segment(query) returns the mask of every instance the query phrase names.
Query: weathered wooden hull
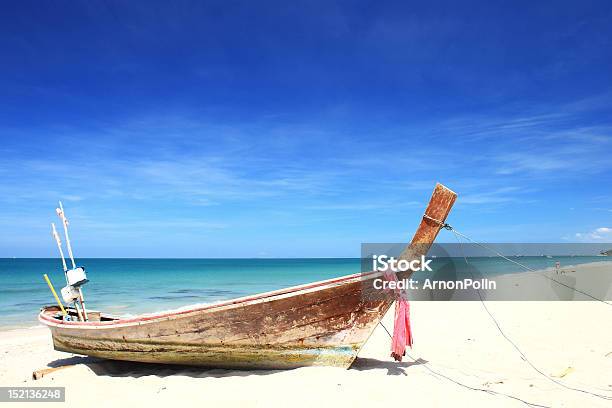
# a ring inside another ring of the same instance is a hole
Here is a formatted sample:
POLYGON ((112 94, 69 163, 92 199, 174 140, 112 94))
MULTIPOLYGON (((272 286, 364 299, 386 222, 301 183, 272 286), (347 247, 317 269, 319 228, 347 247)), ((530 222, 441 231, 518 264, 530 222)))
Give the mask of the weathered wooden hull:
POLYGON ((146 362, 201 365, 215 367, 264 368, 288 368, 311 365, 350 366, 358 352, 393 301, 391 295, 385 300, 367 301, 362 299, 364 283, 360 274, 327 283, 323 282, 271 293, 184 312, 119 321, 93 323, 59 322, 51 316, 56 312, 54 307, 42 311, 40 319, 51 328, 55 349, 63 351, 112 359, 146 362))
MULTIPOLYGON (((264 368, 281 369, 315 365, 349 367, 364 344, 393 302, 393 293, 371 296, 367 293, 373 279, 380 277, 380 273, 371 272, 346 276, 193 309, 128 319, 94 322, 66 322, 56 319, 57 307, 43 308, 39 316, 40 321, 50 327, 55 349, 80 354, 111 359, 153 363, 184 364, 228 368, 264 368)), ((426 212, 431 218, 444 221, 457 195, 438 184, 426 212)), ((426 251, 440 229, 440 225, 423 218, 412 243, 420 243, 410 256, 417 256, 426 251)))

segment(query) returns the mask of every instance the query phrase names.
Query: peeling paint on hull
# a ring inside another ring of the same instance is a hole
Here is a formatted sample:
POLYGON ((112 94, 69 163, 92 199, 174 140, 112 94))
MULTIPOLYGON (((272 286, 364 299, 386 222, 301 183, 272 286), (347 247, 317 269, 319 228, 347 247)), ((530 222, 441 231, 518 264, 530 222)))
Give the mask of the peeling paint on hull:
POLYGON ((55 349, 74 353, 119 360, 226 367, 261 368, 289 368, 313 365, 325 365, 349 367, 360 349, 393 301, 392 297, 369 302, 362 298, 362 280, 358 277, 341 281, 299 290, 289 295, 283 292, 239 302, 193 310, 186 313, 164 315, 148 320, 120 320, 95 324, 78 322, 61 322, 53 318, 54 308, 45 309, 41 314, 41 321, 51 327, 55 349))
POLYGON ((137 346, 138 351, 131 349, 121 350, 113 344, 108 347, 86 348, 77 347, 67 339, 62 339, 55 337, 53 346, 56 350, 102 358, 137 362, 191 365, 221 368, 264 369, 288 369, 306 366, 334 366, 348 368, 355 358, 360 347, 358 345, 331 347, 277 347, 219 346, 173 345, 156 346, 148 344, 141 344, 137 346))

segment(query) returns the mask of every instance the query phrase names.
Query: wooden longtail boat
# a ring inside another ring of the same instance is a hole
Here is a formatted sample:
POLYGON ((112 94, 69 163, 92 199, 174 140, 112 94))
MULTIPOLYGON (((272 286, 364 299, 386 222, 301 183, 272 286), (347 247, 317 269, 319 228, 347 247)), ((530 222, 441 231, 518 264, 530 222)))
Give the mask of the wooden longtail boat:
MULTIPOLYGON (((196 365, 225 368, 256 368, 281 369, 315 365, 350 367, 360 350, 396 298, 392 293, 370 299, 364 291, 372 287, 372 280, 380 276, 381 272, 366 272, 316 282, 197 308, 124 319, 116 318, 102 314, 99 321, 63 321, 58 306, 43 307, 38 319, 50 328, 55 350, 110 359, 141 362, 196 365)), ((409 247, 402 253, 401 258, 414 259, 426 254, 441 228, 456 198, 456 194, 438 183, 409 247)), ((397 277, 406 278, 410 272, 401 272, 397 277)))

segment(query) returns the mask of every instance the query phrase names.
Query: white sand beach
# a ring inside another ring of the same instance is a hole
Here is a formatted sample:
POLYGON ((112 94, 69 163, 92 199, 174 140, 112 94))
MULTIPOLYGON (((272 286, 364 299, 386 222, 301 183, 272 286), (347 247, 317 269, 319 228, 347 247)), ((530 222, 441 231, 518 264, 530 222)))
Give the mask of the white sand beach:
POLYGON ((133 408, 498 408, 612 408, 612 0, 528 2, 479 0, 467 2, 348 1, 140 0, 5 1, 0 4, 0 209, 0 407, 133 408))
MULTIPOLYGON (((389 355, 390 340, 382 326, 377 328, 351 369, 312 367, 283 371, 246 371, 176 367, 108 361, 98 361, 53 350, 49 331, 44 327, 0 332, 0 386, 66 386, 66 406, 77 407, 142 406, 288 406, 380 406, 394 404, 405 406, 526 406, 517 399, 469 389, 465 386, 506 394, 534 404, 552 407, 609 407, 612 402, 583 393, 566 389, 534 371, 500 333, 479 301, 456 302, 414 301, 411 305, 415 345, 403 362, 395 363, 389 355), (33 370, 80 362, 85 363, 54 372, 37 381, 31 378, 33 370)), ((612 396, 612 306, 598 301, 487 301, 486 305, 508 335, 536 367, 567 386, 612 396)), ((601 273, 601 266, 574 269, 567 274, 601 273)), ((383 322, 392 331, 392 309, 383 322)))

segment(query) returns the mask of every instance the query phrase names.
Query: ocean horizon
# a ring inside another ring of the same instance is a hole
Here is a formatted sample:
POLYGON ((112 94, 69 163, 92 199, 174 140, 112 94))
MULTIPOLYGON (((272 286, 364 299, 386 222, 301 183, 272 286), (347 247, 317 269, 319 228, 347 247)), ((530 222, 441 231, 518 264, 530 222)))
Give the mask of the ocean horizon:
MULTIPOLYGON (((360 272, 362 268, 361 258, 80 258, 76 264, 85 267, 89 281, 83 288, 87 308, 125 317, 174 309, 191 304, 209 304, 240 297, 360 272)), ((60 260, 56 258, 0 258, 0 273, 3 280, 2 297, 0 301, 4 316, 0 329, 5 329, 36 326, 40 307, 56 303, 43 278, 43 274, 47 274, 58 292, 66 284, 60 260)), ((589 256, 563 256, 549 257, 534 256, 519 258, 521 263, 533 269, 542 269, 553 267, 557 261, 564 266, 609 260, 605 257, 589 256)), ((470 264, 488 277, 525 271, 519 266, 497 257, 470 257, 470 264)), ((434 273, 444 261, 434 258, 432 265, 434 273)))

